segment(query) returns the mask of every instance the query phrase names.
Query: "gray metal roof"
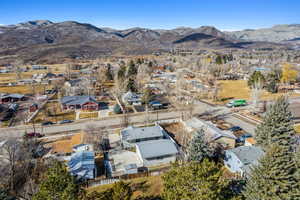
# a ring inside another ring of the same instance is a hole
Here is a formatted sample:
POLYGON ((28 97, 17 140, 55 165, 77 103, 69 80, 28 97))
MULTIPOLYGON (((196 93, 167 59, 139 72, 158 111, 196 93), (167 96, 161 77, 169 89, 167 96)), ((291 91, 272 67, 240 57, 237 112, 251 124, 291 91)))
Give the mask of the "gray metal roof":
POLYGON ((174 155, 178 153, 177 147, 176 146, 171 140, 167 139, 160 139, 162 140, 158 140, 148 141, 136 143, 136 145, 140 152, 143 159, 147 159, 157 157, 170 155, 174 155))
POLYGON ((258 161, 264 154, 263 150, 259 147, 255 146, 241 146, 233 149, 227 150, 226 151, 234 153, 238 158, 244 165, 249 165, 256 164, 258 161))
POLYGON ((221 130, 214 125, 213 123, 206 121, 201 120, 196 118, 193 118, 185 122, 185 124, 193 129, 198 130, 203 129, 205 133, 206 136, 212 141, 216 140, 221 137, 225 137, 233 139, 236 139, 236 136, 230 131, 225 131, 221 130))
POLYGON ((95 156, 94 152, 88 151, 79 151, 81 152, 74 153, 71 158, 71 159, 68 163, 69 170, 71 174, 76 175, 85 179, 92 179, 94 178, 95 162, 95 156))
POLYGON ((70 105, 81 105, 88 102, 93 102, 98 103, 93 96, 66 96, 60 99, 61 104, 70 105))
POLYGON ((160 126, 156 125, 155 126, 138 128, 134 127, 129 127, 121 131, 122 139, 128 141, 128 140, 143 139, 148 138, 161 137, 165 135, 164 132, 164 131, 160 126))
POLYGON ((0 94, 0 98, 15 98, 20 99, 24 97, 26 97, 22 94, 16 94, 18 93, 10 94, 2 94, 4 93, 0 94))

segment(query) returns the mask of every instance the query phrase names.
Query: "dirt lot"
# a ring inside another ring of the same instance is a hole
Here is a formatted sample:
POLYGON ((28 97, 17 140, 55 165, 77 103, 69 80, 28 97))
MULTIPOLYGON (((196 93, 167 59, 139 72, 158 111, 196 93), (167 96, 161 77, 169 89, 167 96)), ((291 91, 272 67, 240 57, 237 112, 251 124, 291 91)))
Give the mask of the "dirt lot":
POLYGON ((192 135, 188 133, 185 129, 183 124, 179 122, 178 123, 166 124, 161 126, 169 133, 169 134, 180 146, 185 147, 187 146, 187 142, 191 139, 192 135))

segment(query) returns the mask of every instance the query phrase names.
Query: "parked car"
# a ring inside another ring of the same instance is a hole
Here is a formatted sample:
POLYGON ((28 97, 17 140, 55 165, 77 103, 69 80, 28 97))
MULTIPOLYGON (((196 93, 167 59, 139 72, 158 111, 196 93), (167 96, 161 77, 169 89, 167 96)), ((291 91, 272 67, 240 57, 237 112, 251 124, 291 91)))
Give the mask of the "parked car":
POLYGON ((226 104, 227 107, 232 108, 233 107, 246 106, 247 104, 246 100, 242 99, 237 99, 239 100, 233 100, 226 104))
POLYGON ((27 133, 26 132, 25 137, 31 138, 36 137, 40 138, 45 136, 44 135, 39 133, 33 132, 29 132, 31 133, 27 133))
POLYGON ((58 123, 61 124, 72 123, 74 121, 70 120, 63 120, 58 123))
POLYGON ((240 131, 244 130, 240 127, 238 126, 234 126, 230 128, 227 130, 234 132, 240 131))
POLYGON ((46 126, 55 124, 56 123, 49 121, 45 121, 47 122, 43 122, 42 125, 42 126, 46 126))
POLYGON ((236 142, 240 143, 244 143, 247 138, 252 138, 253 137, 250 133, 246 133, 237 138, 236 142))

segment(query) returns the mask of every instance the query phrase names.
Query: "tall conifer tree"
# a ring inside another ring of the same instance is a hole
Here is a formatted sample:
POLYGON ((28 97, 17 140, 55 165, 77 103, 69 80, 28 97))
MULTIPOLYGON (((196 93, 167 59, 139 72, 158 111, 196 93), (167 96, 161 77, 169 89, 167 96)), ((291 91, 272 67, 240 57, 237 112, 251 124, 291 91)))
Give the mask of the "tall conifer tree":
POLYGON ((292 114, 289 108, 289 103, 285 97, 280 97, 274 104, 270 106, 265 115, 262 123, 257 127, 256 132, 256 141, 262 148, 266 150, 268 146, 275 143, 279 145, 284 146, 292 147, 294 143, 295 131, 293 127, 292 114))

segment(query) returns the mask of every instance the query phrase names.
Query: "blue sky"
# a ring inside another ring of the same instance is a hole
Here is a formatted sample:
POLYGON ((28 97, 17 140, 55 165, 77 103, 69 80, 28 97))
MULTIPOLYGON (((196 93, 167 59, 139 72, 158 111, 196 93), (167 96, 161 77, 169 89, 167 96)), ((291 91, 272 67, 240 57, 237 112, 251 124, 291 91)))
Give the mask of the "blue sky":
POLYGON ((269 27, 275 24, 283 24, 300 23, 300 0, 216 0, 212 1, 208 0, 115 0, 17 0, 0 0, 0 24, 13 24, 30 20, 43 19, 47 19, 56 22, 71 20, 82 22, 90 23, 100 27, 109 27, 121 29, 132 27, 161 28, 169 29, 181 26, 196 27, 204 25, 211 25, 223 30, 238 30, 248 28, 256 28, 269 27))

